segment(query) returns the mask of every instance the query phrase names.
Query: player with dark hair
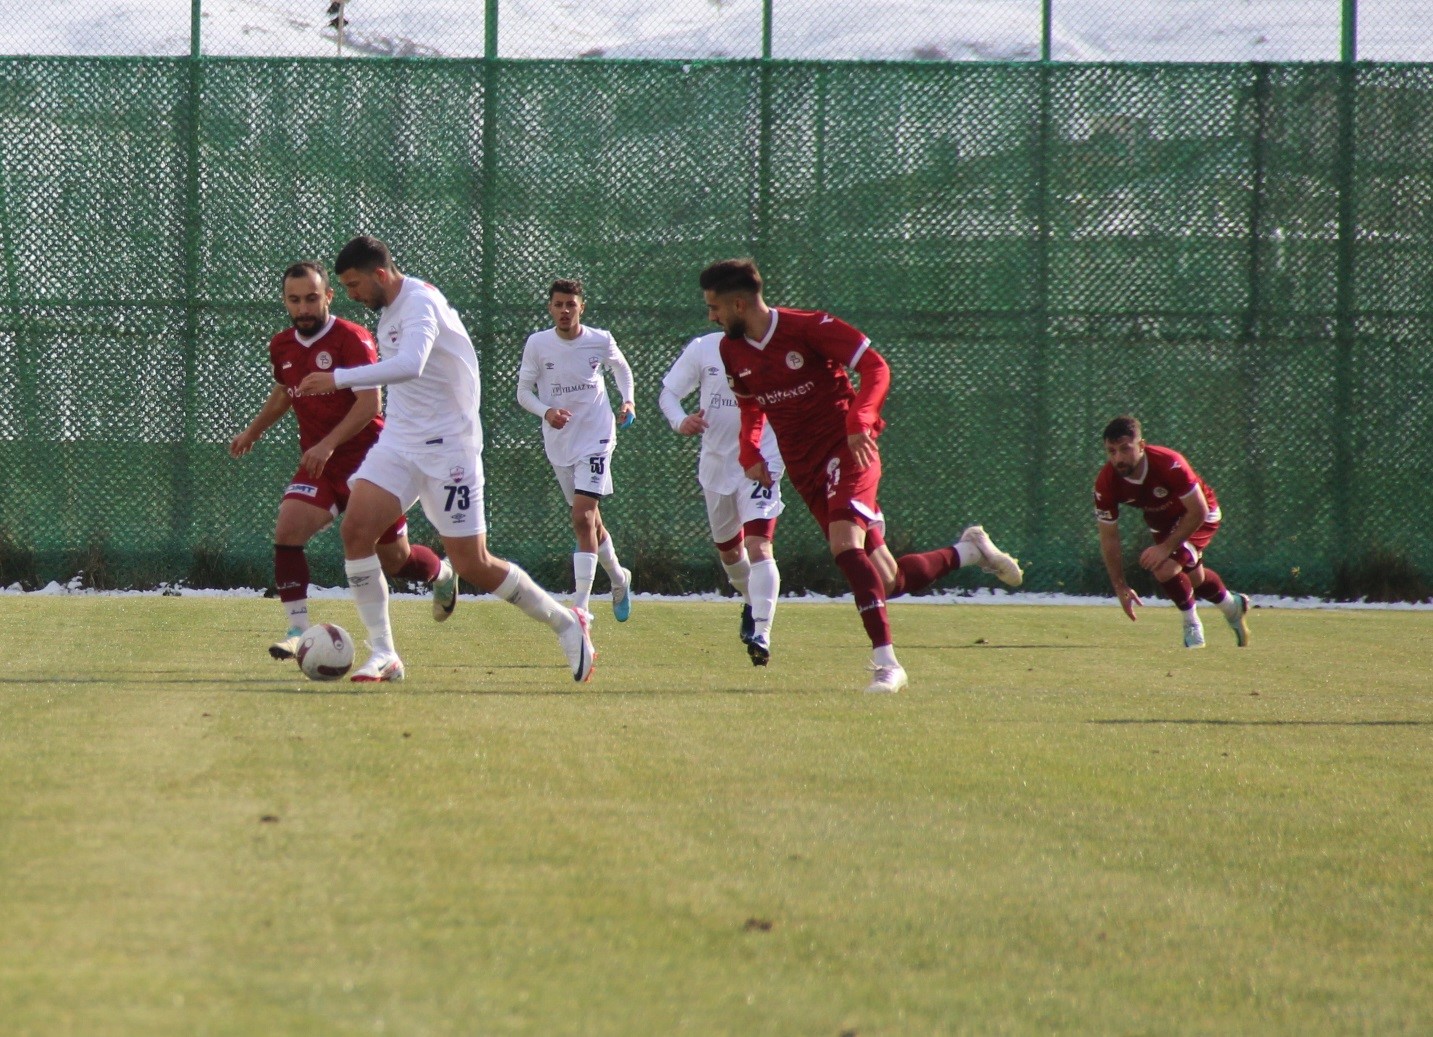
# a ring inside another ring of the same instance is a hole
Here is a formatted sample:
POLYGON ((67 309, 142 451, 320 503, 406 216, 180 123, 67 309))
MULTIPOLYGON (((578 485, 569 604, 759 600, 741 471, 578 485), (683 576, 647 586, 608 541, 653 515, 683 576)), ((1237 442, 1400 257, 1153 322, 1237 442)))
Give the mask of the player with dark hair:
MULTIPOLYGON (((292 264, 282 274, 281 289, 292 327, 273 336, 268 347, 274 382, 268 398, 248 426, 232 438, 228 451, 235 459, 249 453, 259 438, 291 409, 297 418, 302 454, 298 468, 281 499, 274 537, 274 569, 276 590, 287 615, 287 634, 268 649, 274 659, 294 658, 301 634, 309 626, 308 605, 309 568, 304 546, 346 508, 350 495, 348 481, 383 428, 378 389, 345 390, 324 396, 298 396, 297 385, 312 371, 372 364, 377 358, 372 338, 365 328, 330 314, 333 293, 325 268, 317 262, 305 261, 292 264)), ((385 575, 433 584, 433 617, 440 622, 451 616, 457 597, 457 579, 450 566, 427 547, 408 543, 406 519, 401 516, 379 536, 376 550, 385 575)))
POLYGON ((778 519, 784 509, 779 482, 784 468, 772 429, 766 426, 760 447, 773 481, 768 486, 746 476, 738 457, 740 418, 737 403, 727 379, 719 350, 723 332, 715 332, 692 339, 665 375, 658 405, 674 431, 683 436, 702 436, 697 476, 704 495, 710 532, 726 576, 744 600, 741 614, 740 637, 754 666, 769 665, 772 629, 781 577, 772 547, 778 519), (698 395, 698 410, 686 414, 681 401, 695 390, 698 395))
POLYGON ((376 364, 310 373, 299 385, 300 393, 319 396, 339 389, 389 387, 386 425, 351 481, 351 499, 341 527, 348 579, 358 611, 368 633, 372 655, 350 678, 362 682, 403 680, 405 670, 394 646, 388 610, 388 593, 375 548, 380 535, 418 500, 441 537, 452 566, 464 578, 554 630, 576 681, 589 680, 596 659, 584 614, 562 607, 518 566, 487 552, 479 372, 476 353, 459 315, 436 287, 399 272, 386 245, 373 237, 354 238, 340 250, 334 269, 349 298, 381 312, 376 335, 381 360, 376 364))
POLYGON ((886 425, 880 414, 890 383, 890 367, 859 330, 827 313, 767 306, 760 273, 749 258, 713 262, 699 277, 710 319, 723 327, 720 353, 741 413, 740 459, 747 476, 768 487, 774 481, 758 446, 765 421, 772 425, 789 477, 823 531, 836 563, 847 580, 873 649, 871 693, 897 693, 909 680, 894 652, 886 600, 923 589, 958 567, 975 564, 1013 587, 1024 581, 1017 560, 997 548, 981 526, 969 526, 953 546, 894 557, 884 542, 884 517, 877 499, 881 470, 877 438, 886 425), (852 387, 847 368, 861 376, 859 393, 852 387))
POLYGON ((629 619, 632 601, 630 570, 622 566, 601 515, 600 502, 613 493, 612 460, 616 445, 618 424, 609 401, 603 371, 610 370, 622 399, 618 413, 624 427, 635 420, 632 370, 610 332, 582 324, 585 302, 583 284, 576 279, 558 279, 550 284, 547 307, 555 326, 527 337, 517 379, 516 400, 524 409, 542 419, 545 451, 568 506, 577 548, 573 555, 575 591, 573 605, 587 613, 597 566, 600 562, 610 581, 614 616, 620 623, 629 619))
POLYGON ((1146 443, 1139 420, 1127 415, 1111 420, 1102 433, 1107 462, 1097 475, 1094 493, 1101 552, 1116 596, 1130 620, 1138 620, 1134 609, 1143 602, 1125 581, 1118 517, 1121 504, 1140 509, 1155 542, 1140 554, 1140 565, 1154 576, 1182 614, 1186 648, 1204 648, 1206 640, 1196 608, 1196 597, 1218 607, 1235 635, 1239 648, 1249 644, 1248 596, 1229 592, 1218 573, 1203 564, 1203 552, 1219 528, 1222 514, 1212 486, 1205 482, 1178 451, 1146 443))

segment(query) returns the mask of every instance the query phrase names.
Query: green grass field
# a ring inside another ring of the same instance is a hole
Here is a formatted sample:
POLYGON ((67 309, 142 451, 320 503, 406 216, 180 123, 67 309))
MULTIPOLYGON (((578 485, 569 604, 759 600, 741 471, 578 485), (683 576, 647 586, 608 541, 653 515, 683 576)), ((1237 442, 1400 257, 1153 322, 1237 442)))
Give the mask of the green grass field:
MULTIPOLYGON (((395 624, 410 680, 394 687, 310 683, 263 652, 281 625, 278 603, 258 599, 0 596, 8 659, 0 699, 0 1034, 737 1034, 815 1035, 1036 1034, 1430 1034, 1433 1015, 1433 612, 1257 610, 1244 652, 1212 611, 1207 651, 1182 650, 1173 611, 1148 609, 1138 625, 1109 608, 902 605, 891 610, 911 689, 896 697, 865 696, 861 630, 850 605, 784 605, 770 670, 753 670, 737 641, 734 604, 640 602, 625 627, 598 615, 599 668, 591 685, 573 685, 552 636, 503 604, 465 599, 452 623, 432 625, 424 601, 395 602, 395 624)), ((348 601, 323 600, 313 612, 362 634, 348 601)))

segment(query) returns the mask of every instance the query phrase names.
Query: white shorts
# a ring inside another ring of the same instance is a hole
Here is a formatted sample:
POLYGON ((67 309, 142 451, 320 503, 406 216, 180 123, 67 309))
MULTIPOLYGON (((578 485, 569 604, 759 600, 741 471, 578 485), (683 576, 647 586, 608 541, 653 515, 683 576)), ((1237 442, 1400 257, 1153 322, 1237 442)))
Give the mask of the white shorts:
POLYGON ((762 519, 776 519, 784 510, 779 480, 764 489, 756 480, 749 480, 735 492, 726 494, 704 491, 708 517, 713 543, 726 543, 735 538, 747 522, 762 519))
POLYGON ((424 513, 440 536, 457 538, 470 537, 486 533, 484 498, 484 476, 480 447, 475 441, 458 439, 450 442, 426 447, 420 452, 389 446, 381 435, 349 481, 366 480, 394 495, 405 513, 417 501, 421 500, 424 513))
POLYGON ((594 454, 579 464, 566 466, 553 464, 553 470, 569 507, 573 504, 576 490, 590 496, 600 498, 610 496, 613 490, 611 471, 612 454, 594 454))

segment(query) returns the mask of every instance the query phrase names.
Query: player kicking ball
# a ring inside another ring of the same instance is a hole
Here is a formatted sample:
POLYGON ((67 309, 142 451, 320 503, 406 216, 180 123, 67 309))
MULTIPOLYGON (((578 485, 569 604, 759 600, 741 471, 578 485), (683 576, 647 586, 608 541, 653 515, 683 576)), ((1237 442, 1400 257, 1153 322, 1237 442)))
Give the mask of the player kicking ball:
POLYGON ((596 659, 584 614, 562 607, 515 564, 490 554, 487 548, 479 372, 476 353, 459 315, 436 287, 399 272, 385 243, 366 235, 347 242, 336 259, 335 271, 349 298, 381 312, 376 337, 381 360, 374 364, 309 373, 298 386, 302 395, 322 395, 339 389, 388 387, 386 425, 351 480, 352 496, 341 527, 347 576, 359 616, 367 629, 372 655, 350 678, 359 682, 403 681, 406 671, 394 644, 388 608, 388 589, 375 548, 380 535, 421 499, 424 513, 441 536, 451 565, 463 579, 507 602, 554 630, 576 682, 589 680, 596 659))
POLYGON ((759 446, 764 424, 770 421, 789 477, 823 532, 835 561, 845 576, 873 650, 869 693, 896 693, 908 684, 908 676, 895 655, 886 600, 923 589, 960 566, 976 565, 1014 587, 1024 580, 1017 560, 997 548, 981 526, 971 526, 952 546, 894 557, 883 539, 884 518, 877 497, 882 469, 877 439, 886 425, 880 413, 890 385, 890 367, 861 331, 827 313, 767 306, 760 273, 750 259, 733 259, 710 264, 699 276, 710 319, 724 329, 719 351, 740 411, 740 461, 748 477, 767 487, 775 482, 759 446), (860 391, 854 390, 847 369, 860 374, 860 391))
POLYGON ((574 279, 559 279, 550 284, 547 308, 555 326, 529 336, 524 347, 515 395, 521 407, 542 419, 545 451, 568 506, 577 548, 573 556, 575 592, 573 606, 590 616, 589 603, 597 566, 601 564, 610 581, 614 616, 619 623, 629 620, 631 609, 631 571, 621 565, 600 511, 600 502, 613 493, 612 459, 617 440, 617 429, 629 427, 635 419, 632 370, 609 331, 586 326, 580 321, 585 308, 583 283, 574 279), (609 402, 603 371, 610 370, 622 399, 617 422, 609 402))
POLYGON ((715 332, 691 340, 664 377, 658 404, 674 431, 683 436, 702 436, 697 476, 704 493, 710 532, 728 579, 744 599, 739 635, 754 666, 768 666, 771 652, 771 634, 780 584, 779 569, 772 553, 776 522, 784 509, 780 483, 784 467, 771 426, 765 427, 759 449, 773 480, 767 487, 746 475, 739 460, 740 418, 736 399, 732 393, 720 355, 721 332, 715 332), (692 414, 685 413, 681 401, 696 390, 700 407, 692 414))
MULTIPOLYGON (((379 389, 344 390, 321 396, 299 396, 296 390, 306 374, 335 367, 358 367, 378 360, 372 338, 366 328, 330 314, 333 293, 323 265, 305 260, 289 266, 282 275, 283 300, 292 326, 271 338, 269 352, 274 382, 268 398, 248 426, 232 438, 228 452, 235 458, 248 454, 262 435, 292 409, 296 417, 302 454, 299 467, 281 498, 274 536, 274 583, 287 619, 287 634, 269 647, 270 656, 279 660, 295 658, 302 632, 309 627, 308 596, 310 573, 304 546, 346 508, 350 495, 348 481, 382 431, 379 389)), ((432 584, 434 618, 441 623, 451 616, 457 600, 457 578, 450 565, 424 545, 409 545, 406 518, 402 516, 378 537, 376 552, 385 575, 432 584)))
POLYGON ((1222 516, 1213 487, 1203 480, 1180 453, 1165 447, 1146 444, 1138 419, 1121 415, 1104 428, 1103 439, 1107 461, 1098 474, 1094 493, 1102 556, 1114 590, 1122 608, 1132 621, 1138 619, 1134 608, 1143 602, 1125 581, 1118 518, 1121 504, 1141 510, 1155 542, 1140 554, 1139 564, 1155 577, 1180 612, 1183 622, 1183 642, 1186 648, 1204 648, 1205 635, 1196 608, 1196 597, 1217 607, 1232 630, 1239 648, 1249 645, 1248 595, 1230 593, 1218 573, 1203 564, 1203 552, 1219 528, 1222 516))

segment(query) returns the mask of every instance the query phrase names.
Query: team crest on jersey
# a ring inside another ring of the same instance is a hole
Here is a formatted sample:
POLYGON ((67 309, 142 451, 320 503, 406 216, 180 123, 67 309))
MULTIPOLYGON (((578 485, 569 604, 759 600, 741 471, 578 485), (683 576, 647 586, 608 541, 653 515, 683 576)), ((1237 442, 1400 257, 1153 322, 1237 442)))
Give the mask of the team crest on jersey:
POLYGON ((602 363, 602 358, 596 355, 588 356, 588 362, 592 370, 596 371, 602 363))
POLYGON ((1154 497, 1162 499, 1168 495, 1168 490, 1161 486, 1157 486, 1152 490, 1154 497))
POLYGON ((786 363, 789 369, 793 370, 800 370, 804 365, 804 358, 797 350, 789 351, 786 357, 786 363))
POLYGON ((319 351, 314 358, 314 365, 320 370, 327 370, 331 368, 334 362, 331 354, 326 351, 319 351))
POLYGON ((461 466, 450 467, 449 474, 451 480, 456 483, 460 483, 464 479, 465 473, 465 469, 461 466))

